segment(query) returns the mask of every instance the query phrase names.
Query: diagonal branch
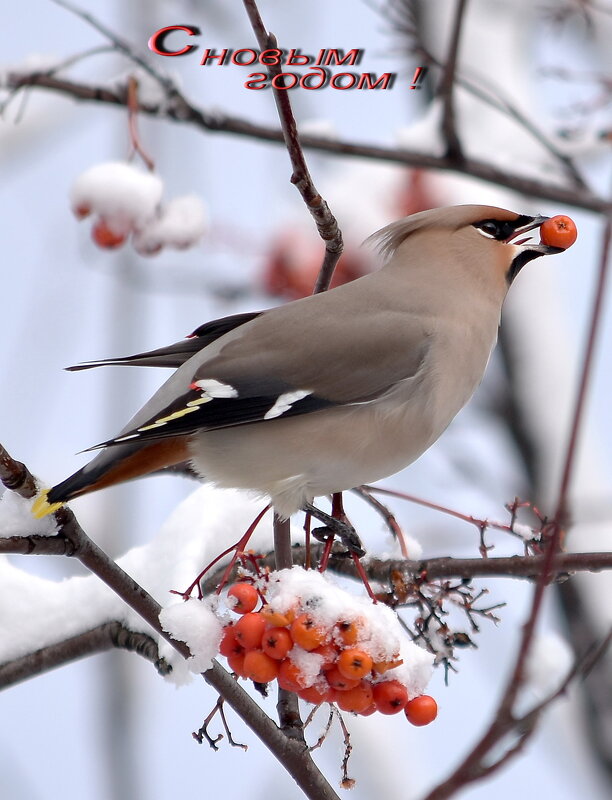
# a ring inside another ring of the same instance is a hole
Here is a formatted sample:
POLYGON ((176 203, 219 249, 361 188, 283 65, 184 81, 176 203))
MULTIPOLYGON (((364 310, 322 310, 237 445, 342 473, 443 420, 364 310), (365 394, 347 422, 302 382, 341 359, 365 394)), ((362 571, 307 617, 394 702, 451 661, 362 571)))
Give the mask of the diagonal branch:
MULTIPOLYGON (((329 287, 335 267, 343 251, 342 235, 336 220, 326 202, 318 192, 307 167, 289 97, 288 91, 277 87, 273 81, 272 87, 284 139, 290 158, 293 170, 291 181, 299 191, 317 227, 319 234, 325 243, 325 257, 314 288, 314 293, 324 291, 329 287)), ((266 30, 255 0, 243 0, 249 18, 261 50, 278 49, 278 44, 275 36, 266 30)), ((274 81, 282 71, 279 63, 268 67, 270 78, 274 81)))

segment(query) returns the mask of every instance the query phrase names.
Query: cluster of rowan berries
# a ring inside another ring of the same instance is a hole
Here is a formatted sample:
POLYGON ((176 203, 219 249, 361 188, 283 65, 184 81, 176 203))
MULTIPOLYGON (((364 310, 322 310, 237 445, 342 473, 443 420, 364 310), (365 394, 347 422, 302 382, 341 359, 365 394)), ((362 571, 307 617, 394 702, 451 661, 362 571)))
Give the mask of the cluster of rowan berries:
POLYGON ((80 175, 73 184, 71 192, 72 211, 79 220, 95 215, 91 237, 99 247, 112 250, 121 246, 131 237, 132 246, 141 255, 150 256, 158 253, 165 247, 185 249, 197 243, 205 231, 206 214, 202 200, 195 195, 180 196, 162 203, 163 183, 159 175, 141 170, 130 164, 119 162, 108 162, 95 165, 80 175))
POLYGON ((250 581, 235 583, 228 591, 228 602, 239 618, 225 624, 219 652, 227 658, 230 669, 241 677, 265 684, 277 679, 280 688, 294 692, 305 701, 318 705, 324 702, 335 703, 342 710, 366 716, 378 711, 384 714, 404 712, 408 721, 417 726, 429 724, 437 717, 437 704, 431 696, 421 695, 410 699, 407 687, 397 679, 384 676, 403 662, 398 653, 392 658, 368 650, 368 642, 372 641, 366 618, 339 619, 329 627, 324 627, 306 605, 298 601, 290 610, 281 612, 266 603, 256 610, 262 598, 259 591, 250 581))

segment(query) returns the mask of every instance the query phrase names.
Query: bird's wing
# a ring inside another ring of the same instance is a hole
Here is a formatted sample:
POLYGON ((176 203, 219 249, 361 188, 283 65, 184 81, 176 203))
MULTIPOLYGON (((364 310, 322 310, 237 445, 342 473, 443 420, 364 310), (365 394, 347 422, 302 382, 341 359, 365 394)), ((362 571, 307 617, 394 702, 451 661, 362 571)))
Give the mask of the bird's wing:
POLYGON ((380 307, 351 309, 350 292, 346 303, 327 305, 327 297, 311 298, 269 311, 221 339, 186 362, 118 436, 97 446, 102 447, 130 442, 145 441, 310 413, 332 407, 377 401, 399 383, 417 375, 429 348, 427 325, 417 316, 380 307))
POLYGON ((178 368, 195 354, 212 342, 232 330, 258 317, 262 312, 248 312, 222 318, 203 324, 185 339, 165 347, 124 357, 105 359, 88 362, 68 367, 67 371, 77 371, 89 369, 101 366, 147 366, 173 368, 178 368))

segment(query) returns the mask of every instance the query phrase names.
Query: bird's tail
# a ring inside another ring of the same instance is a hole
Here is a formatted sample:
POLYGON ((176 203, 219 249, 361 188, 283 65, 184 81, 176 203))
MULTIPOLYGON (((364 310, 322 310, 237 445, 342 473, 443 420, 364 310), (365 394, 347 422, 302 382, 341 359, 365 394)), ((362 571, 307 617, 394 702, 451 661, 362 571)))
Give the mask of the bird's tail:
POLYGON ((106 449, 97 455, 93 460, 66 479, 50 489, 42 491, 33 504, 32 512, 36 518, 41 518, 57 510, 67 501, 96 490, 140 477, 184 461, 190 456, 187 450, 187 436, 164 439, 143 446, 142 443, 131 443, 106 449))

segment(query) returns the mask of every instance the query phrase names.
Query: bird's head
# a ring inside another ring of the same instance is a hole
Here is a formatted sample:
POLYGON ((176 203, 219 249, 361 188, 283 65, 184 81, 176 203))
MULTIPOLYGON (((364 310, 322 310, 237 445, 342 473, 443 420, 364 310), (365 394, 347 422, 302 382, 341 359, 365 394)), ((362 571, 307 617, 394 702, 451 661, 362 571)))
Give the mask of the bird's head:
POLYGON ((389 265, 393 260, 400 265, 403 260, 408 264, 418 262, 446 267, 453 270, 468 270, 481 278, 509 286, 523 266, 530 261, 541 256, 563 252, 563 248, 545 244, 530 239, 549 218, 545 216, 530 216, 491 206, 477 205, 459 205, 420 212, 393 223, 372 236, 372 240, 378 243, 381 253, 387 257, 389 265))

